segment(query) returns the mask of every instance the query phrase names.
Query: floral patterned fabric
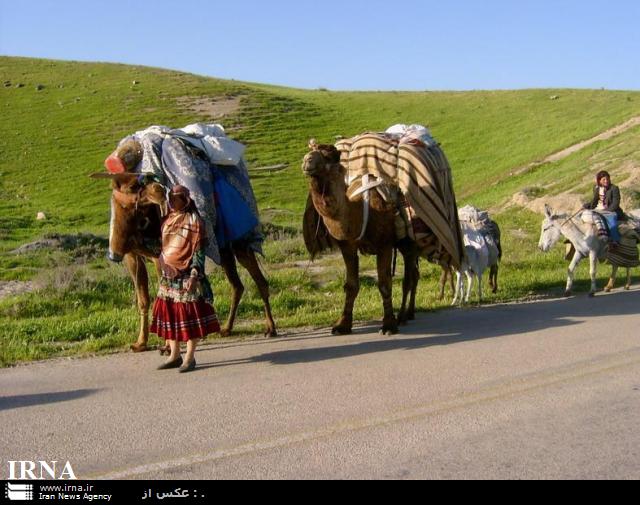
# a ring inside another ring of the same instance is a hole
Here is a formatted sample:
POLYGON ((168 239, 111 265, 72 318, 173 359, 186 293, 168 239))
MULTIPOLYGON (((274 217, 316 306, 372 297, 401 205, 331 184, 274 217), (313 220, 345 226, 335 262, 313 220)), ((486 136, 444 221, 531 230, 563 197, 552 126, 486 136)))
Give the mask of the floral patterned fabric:
MULTIPOLYGON (((247 167, 243 160, 236 166, 223 166, 213 164, 205 152, 197 147, 203 139, 188 135, 181 130, 174 130, 164 126, 154 126, 136 133, 132 137, 142 144, 143 158, 135 172, 147 175, 151 175, 159 182, 170 188, 176 185, 182 185, 188 188, 192 199, 205 225, 205 234, 209 240, 204 253, 217 264, 221 263, 219 245, 216 238, 217 217, 214 180, 216 176, 224 178, 225 182, 234 187, 241 196, 244 204, 259 222, 257 204, 250 182, 247 167)), ((242 237, 242 241, 246 243, 255 251, 262 254, 262 243, 264 239, 259 224, 242 237)), ((130 137, 121 140, 121 144, 130 137)))

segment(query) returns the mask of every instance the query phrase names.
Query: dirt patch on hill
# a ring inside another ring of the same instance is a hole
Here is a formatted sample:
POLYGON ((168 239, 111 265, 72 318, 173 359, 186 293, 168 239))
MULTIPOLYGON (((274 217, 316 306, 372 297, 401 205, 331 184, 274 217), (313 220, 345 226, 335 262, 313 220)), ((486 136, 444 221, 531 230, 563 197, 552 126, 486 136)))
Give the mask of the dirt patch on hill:
POLYGON ((208 97, 193 97, 185 96, 177 99, 178 105, 194 113, 214 120, 218 120, 238 113, 241 107, 241 97, 236 96, 228 97, 218 97, 214 98, 208 97))
POLYGON ((28 281, 0 281, 0 300, 1 300, 7 297, 14 296, 34 291, 36 288, 35 283, 28 281))
MULTIPOLYGON (((507 207, 522 207, 537 213, 544 213, 545 204, 550 205, 555 211, 572 213, 580 209, 585 201, 585 195, 577 192, 582 187, 593 182, 594 174, 603 167, 595 165, 588 175, 577 181, 566 191, 560 194, 539 196, 551 188, 542 187, 526 189, 515 194, 512 198, 507 207)), ((520 175, 544 164, 557 162, 599 141, 610 139, 640 125, 640 116, 637 116, 594 137, 552 154, 539 161, 534 162, 513 171, 510 175, 520 175)), ((638 189, 640 185, 640 166, 633 161, 622 161, 619 167, 609 170, 615 183, 620 187, 622 194, 622 207, 628 211, 637 207, 638 189)))
POLYGON ((636 116, 621 124, 607 130, 592 138, 573 145, 556 153, 550 155, 539 161, 536 161, 513 171, 511 175, 520 175, 529 171, 532 169, 547 163, 551 163, 560 161, 574 153, 597 142, 610 139, 627 131, 630 129, 640 125, 640 116, 636 116))
MULTIPOLYGON (((536 213, 543 214, 546 203, 558 212, 573 213, 580 209, 586 200, 585 195, 574 192, 577 188, 593 181, 594 175, 590 174, 579 181, 576 181, 576 185, 565 192, 555 195, 548 195, 537 197, 527 190, 516 193, 512 198, 509 207, 522 207, 536 213)), ((611 171, 612 177, 616 184, 620 187, 622 195, 622 209, 631 210, 637 207, 636 197, 640 183, 640 166, 631 161, 626 161, 616 169, 611 171)))

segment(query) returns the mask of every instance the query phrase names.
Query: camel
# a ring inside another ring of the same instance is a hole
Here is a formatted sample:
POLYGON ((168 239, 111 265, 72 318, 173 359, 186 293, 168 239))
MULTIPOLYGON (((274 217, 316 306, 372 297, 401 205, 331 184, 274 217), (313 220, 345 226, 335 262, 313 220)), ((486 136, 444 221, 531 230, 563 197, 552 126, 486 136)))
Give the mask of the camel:
MULTIPOLYGON (((146 259, 150 259, 155 264, 157 275, 161 275, 158 260, 160 252, 160 230, 162 215, 166 213, 166 187, 154 182, 145 185, 138 174, 125 172, 116 174, 100 173, 90 175, 94 179, 110 179, 112 183, 111 214, 108 259, 116 263, 124 263, 133 280, 140 319, 139 331, 136 343, 130 346, 134 352, 142 352, 148 350, 150 300, 146 259)), ((236 244, 231 247, 220 251, 222 268, 232 287, 232 301, 228 319, 221 332, 221 336, 228 336, 232 333, 237 311, 244 289, 238 273, 236 260, 248 271, 256 284, 264 303, 266 319, 266 327, 265 336, 269 338, 276 337, 277 333, 270 306, 268 283, 261 271, 254 252, 240 244, 236 244)))
POLYGON ((332 327, 332 334, 350 334, 352 330, 354 303, 359 291, 359 253, 376 255, 378 278, 378 286, 383 302, 383 318, 380 332, 389 335, 397 333, 399 325, 415 318, 415 295, 419 276, 417 264, 418 252, 416 244, 408 239, 397 243, 395 228, 395 205, 385 202, 376 191, 369 191, 368 222, 364 226, 364 214, 365 198, 355 201, 348 200, 344 168, 340 163, 340 154, 334 145, 319 145, 312 142, 310 146, 311 150, 305 157, 303 163, 303 172, 308 177, 310 190, 305 221, 308 219, 309 211, 316 212, 319 216, 314 232, 336 245, 340 249, 346 267, 345 300, 342 315, 332 327), (394 314, 392 299, 392 258, 396 246, 404 257, 405 267, 402 303, 398 318, 394 314))

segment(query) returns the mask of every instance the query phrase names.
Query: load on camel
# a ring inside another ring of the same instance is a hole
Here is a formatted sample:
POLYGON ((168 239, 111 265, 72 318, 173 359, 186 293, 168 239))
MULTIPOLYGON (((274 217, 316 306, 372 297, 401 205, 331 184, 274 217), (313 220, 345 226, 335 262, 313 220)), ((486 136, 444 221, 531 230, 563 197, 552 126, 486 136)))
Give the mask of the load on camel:
POLYGON ((399 323, 403 324, 415 317, 415 298, 419 276, 417 259, 421 256, 446 267, 460 268, 464 252, 450 168, 443 152, 424 127, 397 125, 382 133, 367 133, 329 145, 309 142, 310 151, 304 158, 302 170, 309 178, 310 191, 303 222, 305 244, 312 257, 330 248, 340 248, 346 267, 345 300, 342 315, 332 328, 334 334, 348 334, 352 332, 354 302, 359 291, 359 264, 358 253, 376 255, 379 289, 383 302, 382 334, 397 333, 399 323), (404 256, 404 270, 402 305, 397 320, 392 306, 392 260, 395 248, 404 256))
POLYGON ((634 216, 637 211, 628 212, 627 220, 618 222, 621 240, 617 247, 610 247, 610 242, 606 220, 595 211, 587 210, 582 210, 571 216, 564 214, 556 214, 550 206, 545 205, 545 217, 542 223, 539 247, 543 252, 548 252, 563 236, 567 241, 567 250, 566 259, 571 260, 569 267, 565 293, 567 297, 572 295, 576 268, 583 259, 590 258, 590 267, 591 287, 589 296, 593 297, 597 291, 597 270, 598 262, 608 262, 612 267, 612 274, 604 291, 611 291, 614 287, 618 269, 622 267, 627 269, 627 278, 626 289, 630 289, 631 277, 630 268, 640 266, 640 258, 637 247, 640 242, 640 222, 635 221, 634 216))
POLYGON ((499 225, 489 217, 489 213, 468 205, 459 210, 459 217, 462 230, 466 256, 461 269, 457 274, 455 296, 452 304, 469 302, 473 287, 474 279, 478 279, 478 301, 482 303, 482 277, 485 271, 489 268, 489 284, 494 294, 498 291, 498 276, 499 262, 502 258, 501 235, 499 225), (467 288, 465 292, 462 276, 464 274, 467 278, 467 288))
POLYGON ((123 139, 105 162, 107 172, 92 174, 93 178, 112 180, 111 214, 108 259, 114 262, 124 262, 134 282, 140 319, 140 327, 137 342, 130 347, 136 352, 147 351, 149 327, 148 319, 150 303, 146 258, 153 261, 160 276, 158 258, 160 253, 162 216, 166 215, 168 191, 175 185, 182 185, 188 188, 197 209, 205 224, 207 240, 206 255, 223 269, 232 287, 230 315, 221 333, 225 337, 232 332, 237 310, 244 288, 238 274, 236 260, 248 271, 256 284, 264 303, 266 318, 266 337, 277 337, 269 300, 269 286, 257 262, 256 253, 260 253, 263 240, 255 198, 243 158, 244 146, 228 138, 220 125, 195 124, 177 130, 162 126, 153 126, 123 139))

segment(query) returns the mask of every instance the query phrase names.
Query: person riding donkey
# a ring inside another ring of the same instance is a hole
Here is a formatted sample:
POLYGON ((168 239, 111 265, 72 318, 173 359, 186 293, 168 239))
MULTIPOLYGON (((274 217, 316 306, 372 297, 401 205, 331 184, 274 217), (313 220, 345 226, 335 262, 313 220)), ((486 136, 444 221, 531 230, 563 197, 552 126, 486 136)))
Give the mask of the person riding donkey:
POLYGON ((611 244, 614 247, 620 243, 621 237, 618 227, 618 222, 625 220, 625 214, 620 206, 621 200, 621 194, 618 186, 612 184, 610 174, 606 171, 599 171, 596 177, 596 185, 593 191, 593 200, 584 204, 583 208, 593 210, 599 213, 607 222, 609 228, 611 244))

